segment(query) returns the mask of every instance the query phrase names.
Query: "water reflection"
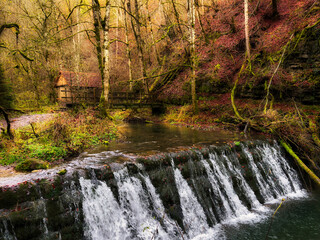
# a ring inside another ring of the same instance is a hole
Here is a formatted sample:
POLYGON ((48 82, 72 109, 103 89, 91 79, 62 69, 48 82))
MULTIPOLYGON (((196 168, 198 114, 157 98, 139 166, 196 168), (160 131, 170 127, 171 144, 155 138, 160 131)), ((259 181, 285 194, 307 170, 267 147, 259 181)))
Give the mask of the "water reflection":
POLYGON ((166 152, 175 149, 197 145, 222 144, 231 141, 239 140, 241 137, 239 133, 235 132, 221 130, 217 131, 207 131, 197 130, 185 127, 160 124, 132 124, 128 125, 124 125, 120 127, 120 131, 125 137, 125 139, 121 141, 111 143, 107 150, 117 150, 128 153, 142 154, 162 152, 166 152))

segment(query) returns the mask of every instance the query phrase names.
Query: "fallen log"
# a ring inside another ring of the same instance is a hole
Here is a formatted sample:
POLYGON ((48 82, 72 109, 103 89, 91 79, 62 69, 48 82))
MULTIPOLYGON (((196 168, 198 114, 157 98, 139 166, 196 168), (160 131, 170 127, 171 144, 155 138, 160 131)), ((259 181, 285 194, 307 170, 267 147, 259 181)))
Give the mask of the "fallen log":
POLYGON ((280 140, 281 145, 282 145, 289 154, 295 159, 298 164, 310 177, 314 182, 320 186, 320 180, 316 174, 306 166, 303 162, 295 153, 292 149, 289 144, 282 140, 280 140))

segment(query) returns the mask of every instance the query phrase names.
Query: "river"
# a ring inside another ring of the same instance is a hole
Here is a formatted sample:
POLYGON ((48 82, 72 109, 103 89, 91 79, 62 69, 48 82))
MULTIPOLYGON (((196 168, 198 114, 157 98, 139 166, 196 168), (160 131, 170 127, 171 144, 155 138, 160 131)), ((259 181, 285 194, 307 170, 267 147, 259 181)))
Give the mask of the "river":
POLYGON ((111 239, 225 239, 229 240, 242 239, 304 239, 313 240, 320 239, 320 196, 319 191, 308 192, 298 170, 294 164, 286 159, 286 155, 275 141, 264 139, 258 136, 250 136, 250 140, 244 139, 242 135, 225 131, 201 131, 188 128, 163 125, 145 124, 147 125, 124 125, 121 130, 126 137, 120 141, 111 143, 108 148, 97 148, 81 155, 72 161, 55 169, 17 176, 17 178, 3 179, 0 194, 0 239, 92 239, 96 240, 111 239), (67 174, 62 176, 56 174, 62 168, 67 169, 67 174), (274 216, 272 217, 282 200, 284 200, 274 216), (25 183, 16 186, 17 181, 25 183))

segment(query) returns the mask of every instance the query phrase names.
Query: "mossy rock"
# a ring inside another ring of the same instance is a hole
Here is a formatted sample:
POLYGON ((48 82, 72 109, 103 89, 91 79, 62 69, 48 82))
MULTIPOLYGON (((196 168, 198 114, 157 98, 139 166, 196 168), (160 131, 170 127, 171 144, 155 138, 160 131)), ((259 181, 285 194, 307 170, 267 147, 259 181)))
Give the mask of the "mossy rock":
POLYGON ((59 171, 58 174, 61 175, 65 175, 67 171, 66 169, 63 169, 59 171))
POLYGON ((49 167, 48 163, 37 159, 27 159, 17 165, 15 168, 16 171, 26 172, 30 172, 34 170, 41 169, 47 169, 49 167))

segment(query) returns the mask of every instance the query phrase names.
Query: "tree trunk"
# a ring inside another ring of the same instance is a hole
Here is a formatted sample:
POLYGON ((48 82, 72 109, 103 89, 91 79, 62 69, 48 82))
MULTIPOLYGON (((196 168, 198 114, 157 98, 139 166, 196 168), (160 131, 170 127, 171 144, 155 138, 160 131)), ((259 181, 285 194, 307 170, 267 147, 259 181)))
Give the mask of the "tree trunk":
POLYGON ((273 16, 277 16, 278 14, 277 4, 277 0, 272 0, 272 11, 273 9, 272 14, 273 16))
POLYGON ((100 10, 100 5, 98 0, 92 0, 92 7, 94 26, 94 33, 96 41, 96 47, 98 62, 100 72, 102 80, 102 86, 103 84, 103 80, 104 70, 103 72, 104 67, 102 54, 102 50, 101 33, 102 25, 101 21, 102 21, 100 10))
POLYGON ((244 7, 245 23, 245 31, 246 53, 247 58, 250 63, 251 56, 250 55, 250 46, 249 29, 249 24, 248 7, 248 0, 244 0, 244 7))
POLYGON ((102 86, 103 88, 101 97, 100 101, 103 108, 109 108, 110 81, 110 73, 109 58, 110 60, 109 51, 109 31, 110 9, 110 0, 106 1, 105 19, 102 24, 101 8, 98 0, 92 0, 92 6, 94 25, 94 32, 96 40, 96 45, 97 55, 102 82, 102 86), (101 30, 103 30, 103 42, 101 39, 101 30))
POLYGON ((301 168, 309 175, 312 180, 320 186, 320 180, 317 175, 315 175, 313 171, 308 168, 303 162, 295 153, 292 149, 287 143, 282 140, 280 142, 281 144, 286 150, 296 161, 301 168))
MULTIPOLYGON (((119 38, 119 26, 121 15, 122 12, 121 12, 117 1, 116 4, 116 12, 117 10, 116 19, 116 39, 118 40, 119 38)), ((116 48, 115 53, 115 67, 119 66, 118 65, 119 46, 119 41, 117 41, 115 43, 116 46, 114 47, 116 48)))
POLYGON ((11 131, 11 126, 8 114, 7 113, 2 107, 0 107, 0 111, 4 117, 7 125, 6 135, 7 134, 12 140, 14 137, 11 131))
POLYGON ((194 114, 197 110, 196 89, 196 76, 195 69, 196 65, 195 60, 195 4, 194 0, 188 0, 188 5, 189 31, 189 44, 191 63, 191 68, 192 72, 191 75, 191 85, 192 105, 194 114))
POLYGON ((103 73, 104 73, 103 80, 103 87, 104 103, 106 108, 109 108, 109 104, 110 86, 110 64, 109 59, 110 61, 109 50, 109 45, 110 47, 109 38, 109 30, 110 10, 110 0, 107 0, 106 5, 104 28, 104 34, 103 53, 104 66, 103 73))
MULTIPOLYGON (((128 70, 129 86, 129 90, 132 91, 133 91, 132 71, 131 57, 131 53, 129 43, 129 32, 127 20, 127 13, 125 9, 124 13, 124 17, 125 31, 126 51, 128 62, 128 70)), ((123 8, 126 8, 125 5, 124 1, 123 4, 123 8)))
POLYGON ((154 34, 152 25, 150 12, 149 9, 149 0, 147 0, 146 4, 147 12, 148 23, 150 30, 152 43, 152 47, 154 51, 154 53, 156 57, 158 65, 160 65, 161 64, 160 59, 156 46, 154 38, 154 34))
MULTIPOLYGON (((138 51, 138 58, 140 63, 140 67, 141 73, 143 77, 143 82, 145 93, 146 94, 148 94, 149 90, 148 91, 147 75, 145 67, 144 54, 143 49, 143 45, 141 36, 140 19, 140 15, 139 11, 138 0, 134 0, 135 8, 135 17, 133 18, 132 16, 131 19, 132 29, 136 40, 138 51), (135 20, 136 24, 134 24, 134 20, 135 20)), ((128 7, 128 9, 131 13, 131 9, 130 2, 129 0, 128 7)))

